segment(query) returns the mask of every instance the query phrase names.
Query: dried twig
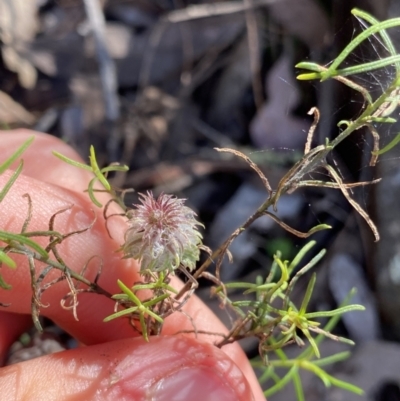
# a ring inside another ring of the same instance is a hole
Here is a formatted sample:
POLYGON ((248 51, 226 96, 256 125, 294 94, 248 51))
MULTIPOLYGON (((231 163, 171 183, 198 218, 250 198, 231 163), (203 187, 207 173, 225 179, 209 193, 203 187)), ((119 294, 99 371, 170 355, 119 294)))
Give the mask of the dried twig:
POLYGON ((364 219, 367 223, 371 229, 375 237, 375 241, 379 241, 380 237, 377 228, 367 213, 361 207, 356 201, 352 199, 347 189, 343 183, 340 177, 333 167, 326 164, 322 167, 324 167, 339 186, 341 191, 345 197, 348 201, 353 207, 364 219))
POLYGON ((258 166, 247 156, 238 150, 226 148, 213 148, 219 152, 224 152, 231 153, 241 158, 246 161, 251 168, 256 171, 263 183, 265 187, 269 193, 270 194, 272 193, 272 189, 270 185, 268 180, 258 166))
POLYGON ((307 140, 305 146, 304 154, 306 154, 310 152, 313 138, 315 130, 319 122, 320 118, 320 114, 319 110, 315 107, 313 107, 309 110, 308 115, 314 115, 314 120, 308 132, 307 136, 307 140))

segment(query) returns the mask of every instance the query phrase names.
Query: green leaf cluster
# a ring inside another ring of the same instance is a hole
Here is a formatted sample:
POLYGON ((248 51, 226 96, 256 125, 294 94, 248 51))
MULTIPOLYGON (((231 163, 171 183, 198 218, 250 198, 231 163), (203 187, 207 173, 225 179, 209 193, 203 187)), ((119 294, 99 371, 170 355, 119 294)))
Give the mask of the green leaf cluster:
POLYGON ((300 307, 296 306, 291 299, 291 294, 298 279, 316 265, 326 253, 323 249, 295 274, 295 270, 307 253, 315 245, 315 241, 311 241, 303 247, 291 262, 280 259, 279 251, 275 256, 269 274, 265 279, 258 277, 255 284, 239 282, 225 284, 216 288, 215 292, 220 298, 223 303, 235 311, 241 319, 220 344, 230 343, 232 339, 238 339, 253 336, 259 338, 260 361, 253 363, 259 368, 263 366, 264 372, 262 379, 272 378, 276 383, 266 392, 267 396, 279 390, 291 380, 295 383, 299 400, 304 399, 300 390, 301 384, 298 372, 300 368, 314 372, 327 385, 336 385, 360 393, 360 389, 336 379, 322 370, 320 366, 339 360, 348 354, 342 354, 332 357, 320 359, 319 343, 324 337, 354 345, 351 340, 333 335, 330 331, 343 313, 365 310, 362 305, 349 305, 347 300, 338 308, 330 311, 308 312, 308 307, 316 281, 316 273, 312 274, 300 307), (294 360, 289 360, 283 352, 285 346, 295 343, 301 347, 305 346, 305 338, 310 346, 294 360), (242 290, 244 296, 253 295, 252 299, 232 301, 229 296, 229 290, 242 290), (285 367, 289 369, 288 374, 281 378, 277 376, 274 369, 278 367, 285 367), (328 317, 332 319, 325 328, 320 328, 320 323, 315 319, 323 319, 328 317), (278 356, 278 360, 270 360, 269 355, 272 350, 278 356), (313 338, 312 333, 317 334, 313 338))
POLYGON ((53 150, 54 155, 63 161, 71 165, 90 172, 94 174, 94 178, 90 180, 87 191, 92 202, 99 208, 103 206, 99 200, 95 197, 95 192, 108 192, 116 202, 124 209, 126 209, 122 201, 119 201, 119 198, 107 179, 108 174, 111 172, 125 172, 129 170, 129 167, 124 165, 114 164, 101 168, 98 165, 93 144, 90 148, 90 152, 89 159, 90 165, 78 162, 63 155, 53 150), (103 189, 94 189, 97 181, 103 189))

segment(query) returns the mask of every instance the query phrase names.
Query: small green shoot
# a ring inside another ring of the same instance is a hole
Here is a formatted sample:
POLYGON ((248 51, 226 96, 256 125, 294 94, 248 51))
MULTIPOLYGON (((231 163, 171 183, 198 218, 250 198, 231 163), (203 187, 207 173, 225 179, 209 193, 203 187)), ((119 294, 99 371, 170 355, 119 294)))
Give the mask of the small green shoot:
POLYGON ((304 392, 299 373, 300 369, 306 370, 311 372, 321 379, 326 387, 335 386, 356 394, 363 395, 363 390, 358 387, 344 381, 335 378, 322 369, 322 367, 345 360, 351 355, 348 351, 338 353, 327 357, 316 359, 315 348, 322 340, 325 333, 329 333, 335 326, 340 318, 342 310, 347 311, 347 307, 352 307, 356 305, 348 305, 355 291, 353 290, 346 298, 332 316, 321 332, 314 340, 315 344, 309 346, 293 359, 288 359, 282 347, 276 347, 276 341, 272 336, 269 340, 272 349, 274 349, 277 359, 269 358, 267 366, 261 358, 252 359, 252 366, 263 371, 260 378, 260 383, 264 383, 268 380, 272 380, 275 384, 269 387, 264 393, 267 398, 281 390, 292 381, 294 385, 296 396, 298 401, 304 400, 304 392), (275 370, 278 368, 287 368, 287 373, 280 377, 275 370))
MULTIPOLYGON (((90 198, 93 204, 100 208, 104 205, 96 198, 95 193, 96 192, 100 191, 109 193, 114 199, 117 199, 116 193, 115 193, 107 179, 108 172, 115 172, 120 171, 125 172, 129 170, 128 166, 117 165, 117 164, 106 167, 100 169, 98 165, 95 153, 94 147, 92 145, 90 148, 89 162, 90 160, 90 166, 76 161, 65 156, 59 153, 60 152, 53 151, 54 155, 63 161, 75 167, 91 172, 96 176, 90 180, 87 191, 90 198), (99 182, 104 190, 99 190, 94 188, 97 181, 99 182)), ((123 205, 123 202, 117 202, 121 205, 123 205)))
POLYGON ((149 342, 148 334, 149 330, 146 322, 149 316, 162 325, 163 319, 156 313, 151 310, 151 307, 160 303, 171 296, 167 293, 163 294, 147 301, 142 302, 128 287, 119 280, 117 282, 123 294, 117 294, 112 297, 114 299, 120 301, 133 303, 135 306, 124 309, 109 316, 104 319, 104 323, 119 317, 133 315, 138 315, 141 328, 141 332, 145 340, 149 342))
MULTIPOLYGON (((33 135, 26 141, 5 161, 0 165, 0 174, 2 174, 23 154, 26 149, 30 146, 34 139, 33 135)), ((23 167, 23 160, 21 160, 18 165, 18 166, 4 186, 0 192, 0 203, 2 202, 15 182, 22 171, 23 167)), ((16 263, 8 256, 6 250, 5 252, 5 247, 0 247, 0 264, 4 264, 13 269, 16 267, 16 263)), ((0 288, 7 289, 12 288, 4 280, 0 274, 0 288)), ((21 239, 23 243, 24 239, 19 236, 8 233, 3 232, 3 236, 8 234, 13 237, 13 239, 18 241, 19 243, 21 239)), ((5 239, 0 238, 1 241, 5 239)))

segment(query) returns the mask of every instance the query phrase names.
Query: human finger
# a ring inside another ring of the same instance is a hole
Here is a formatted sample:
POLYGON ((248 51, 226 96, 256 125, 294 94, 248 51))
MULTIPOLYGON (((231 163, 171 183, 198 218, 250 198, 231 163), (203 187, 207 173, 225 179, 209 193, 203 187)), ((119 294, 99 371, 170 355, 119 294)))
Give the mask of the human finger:
POLYGON ((207 343, 197 341, 191 338, 177 336, 151 337, 149 344, 140 338, 116 341, 57 353, 3 368, 0 373, 0 385, 3 399, 21 401, 30 400, 86 401, 90 400, 179 401, 249 401, 254 400, 249 384, 241 371, 225 353, 207 343))
MULTIPOLYGON (((0 212, 0 224, 17 233, 24 221, 26 214, 22 213, 27 207, 23 194, 28 192, 32 198, 33 214, 29 226, 30 230, 44 230, 52 215, 68 205, 72 205, 72 209, 58 216, 56 228, 65 233, 75 231, 89 225, 93 218, 92 210, 93 206, 88 199, 87 195, 69 190, 72 188, 80 191, 87 186, 90 177, 85 172, 68 165, 54 157, 50 152, 55 147, 59 152, 77 159, 66 145, 44 134, 36 136, 40 139, 40 162, 41 168, 37 168, 39 149, 33 147, 24 154, 25 172, 31 176, 21 175, 7 196, 0 212), (57 170, 57 174, 46 175, 44 167, 57 170)), ((60 247, 59 251, 72 270, 79 271, 91 255, 96 255, 103 260, 104 267, 98 283, 111 293, 119 292, 115 282, 120 279, 128 286, 139 280, 137 262, 130 260, 122 260, 121 255, 114 252, 122 243, 126 227, 123 219, 112 219, 111 224, 113 238, 109 237, 105 227, 105 222, 100 212, 95 223, 89 231, 69 238, 60 247)), ((64 281, 53 286, 43 294, 42 302, 48 307, 42 309, 41 313, 50 318, 82 342, 90 344, 128 337, 134 335, 131 328, 125 320, 116 320, 106 324, 102 321, 105 316, 112 313, 113 303, 107 298, 92 294, 79 294, 78 321, 75 320, 71 312, 60 308, 60 300, 70 290, 64 281)), ((185 314, 176 313, 167 318, 162 333, 173 334, 178 331, 193 330, 193 321, 198 331, 217 332, 226 332, 225 328, 212 312, 196 297, 192 297, 184 308, 185 314), (188 314, 193 320, 187 319, 188 314)), ((5 277, 14 287, 6 299, 12 303, 9 310, 21 313, 29 313, 31 303, 30 278, 26 259, 17 254, 18 266, 15 272, 4 268, 5 277)), ((238 345, 224 346, 224 351, 234 359, 243 370, 255 389, 260 394, 257 381, 245 355, 238 345)), ((3 147, 16 149, 31 132, 24 131, 19 136, 14 132, 7 134, 1 133, 0 152, 3 147)), ((174 278, 172 284, 179 289, 183 283, 174 278)), ((89 277, 94 277, 96 266, 88 270, 89 277)), ((213 342, 215 337, 201 335, 203 339, 213 342)), ((39 242, 45 243, 44 239, 37 238, 39 242)))

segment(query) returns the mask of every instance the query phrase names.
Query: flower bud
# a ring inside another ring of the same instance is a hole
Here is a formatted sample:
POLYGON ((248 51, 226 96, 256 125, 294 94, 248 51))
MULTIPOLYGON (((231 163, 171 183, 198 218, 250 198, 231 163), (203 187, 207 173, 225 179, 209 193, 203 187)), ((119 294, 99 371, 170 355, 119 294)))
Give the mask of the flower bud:
POLYGON ((129 227, 125 235, 125 244, 121 247, 126 257, 131 257, 141 261, 141 271, 167 271, 172 272, 181 265, 192 271, 195 267, 196 263, 199 259, 200 252, 199 248, 202 243, 202 236, 196 226, 203 226, 195 219, 196 215, 194 211, 184 205, 185 199, 179 199, 171 195, 161 194, 156 200, 150 191, 146 194, 139 194, 140 204, 134 205, 134 209, 129 210, 127 214, 129 227))

